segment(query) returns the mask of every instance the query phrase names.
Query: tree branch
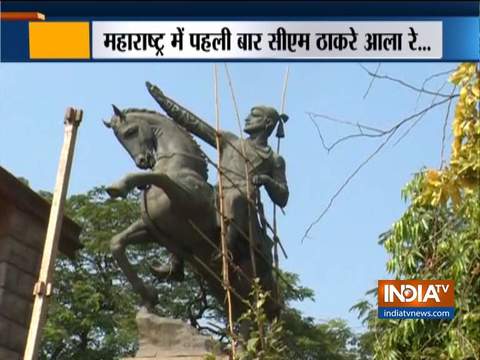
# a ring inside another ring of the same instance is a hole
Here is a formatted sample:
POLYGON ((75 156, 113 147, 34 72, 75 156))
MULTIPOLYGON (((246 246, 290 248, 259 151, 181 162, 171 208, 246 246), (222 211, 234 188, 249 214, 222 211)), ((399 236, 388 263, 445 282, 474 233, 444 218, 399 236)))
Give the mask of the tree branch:
POLYGON ((201 326, 198 322, 199 319, 201 319, 207 310, 212 309, 208 302, 207 292, 203 283, 202 280, 197 277, 196 276, 196 280, 199 286, 199 293, 196 298, 192 299, 187 305, 188 317, 190 322, 192 326, 200 330, 201 326), (201 306, 195 313, 194 310, 194 306, 200 302, 201 306))
POLYGON ((374 82, 377 77, 381 64, 382 63, 378 63, 376 69, 374 73, 375 76, 372 76, 371 80, 367 89, 364 95, 363 94, 363 99, 366 99, 372 87, 374 82))
MULTIPOLYGON (((450 113, 452 103, 452 99, 451 98, 448 104, 448 105, 446 114, 444 118, 444 121, 442 129, 441 151, 440 168, 442 168, 444 163, 445 144, 446 140, 446 130, 450 113)), ((456 85, 452 90, 452 95, 456 89, 456 85)))
POLYGON ((404 81, 400 79, 395 78, 388 75, 382 75, 375 73, 371 71, 362 64, 358 65, 369 75, 374 78, 378 79, 389 80, 398 83, 403 86, 420 93, 425 94, 447 98, 451 95, 446 94, 425 89, 425 82, 422 86, 422 88, 419 88, 404 81))
POLYGON ((319 136, 321 141, 322 146, 328 153, 341 143, 352 138, 361 137, 380 137, 385 135, 385 131, 381 129, 375 128, 359 123, 355 123, 343 120, 338 119, 322 114, 318 114, 310 112, 307 112, 307 114, 314 125, 319 136), (354 127, 360 132, 348 135, 340 138, 333 142, 332 144, 328 145, 325 140, 319 126, 315 120, 315 118, 321 118, 335 122, 336 122, 354 127), (363 130, 367 130, 375 133, 367 133, 363 130))
MULTIPOLYGON (((458 97, 458 94, 453 94, 444 99, 434 103, 420 111, 413 114, 399 121, 389 129, 383 130, 383 134, 375 134, 375 136, 369 133, 369 137, 386 137, 384 141, 363 161, 358 165, 355 169, 346 179, 341 185, 330 199, 327 205, 317 218, 308 226, 301 240, 302 244, 304 239, 308 237, 311 230, 319 222, 332 206, 335 200, 341 193, 344 189, 365 165, 380 152, 402 126, 424 114, 436 107, 437 107, 451 101, 453 98, 458 97)), ((351 138, 352 134, 348 136, 337 140, 336 145, 343 139, 351 138)), ((358 136, 367 136, 364 134, 355 134, 358 136)))
MULTIPOLYGON (((451 74, 454 70, 455 72, 455 68, 454 68, 447 71, 439 72, 440 73, 435 73, 429 76, 423 81, 421 89, 424 90, 427 83, 435 78, 451 74)), ((417 109, 421 96, 423 92, 420 92, 418 95, 416 103, 415 110, 417 109)), ((441 90, 447 82, 446 80, 438 91, 437 89, 437 92, 440 92, 441 90)))
MULTIPOLYGON (((424 118, 422 117, 426 114, 423 114, 423 115, 417 118, 404 132, 396 141, 394 144, 394 146, 395 146, 408 135, 413 128, 424 118)), ((440 87, 437 91, 440 92, 447 83, 447 81, 445 81, 440 87)), ((432 104, 436 101, 437 97, 435 96, 434 96, 431 103, 432 104)), ((415 108, 416 111, 417 107, 417 105, 415 108)))

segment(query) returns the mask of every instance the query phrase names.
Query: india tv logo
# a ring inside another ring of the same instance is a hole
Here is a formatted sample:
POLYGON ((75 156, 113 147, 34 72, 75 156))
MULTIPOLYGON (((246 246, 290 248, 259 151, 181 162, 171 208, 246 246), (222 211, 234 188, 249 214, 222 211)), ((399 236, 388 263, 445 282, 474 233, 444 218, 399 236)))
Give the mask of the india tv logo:
POLYGON ((378 317, 388 319, 453 319, 454 315, 454 280, 378 280, 378 317))

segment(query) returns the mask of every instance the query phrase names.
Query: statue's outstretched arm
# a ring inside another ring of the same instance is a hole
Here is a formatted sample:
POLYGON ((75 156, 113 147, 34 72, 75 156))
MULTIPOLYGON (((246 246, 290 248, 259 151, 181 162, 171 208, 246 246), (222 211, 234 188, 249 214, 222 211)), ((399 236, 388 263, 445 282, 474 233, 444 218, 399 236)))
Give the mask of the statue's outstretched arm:
POLYGON ((194 134, 212 146, 216 148, 216 132, 213 127, 185 108, 168 97, 156 86, 147 81, 146 83, 147 89, 152 96, 166 113, 176 122, 190 132, 194 134))

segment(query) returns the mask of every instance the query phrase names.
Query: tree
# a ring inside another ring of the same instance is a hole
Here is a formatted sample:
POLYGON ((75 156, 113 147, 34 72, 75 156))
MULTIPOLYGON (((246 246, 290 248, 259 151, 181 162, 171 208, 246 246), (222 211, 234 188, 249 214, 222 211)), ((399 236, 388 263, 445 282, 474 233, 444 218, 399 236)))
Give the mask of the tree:
MULTIPOLYGON (((370 353, 361 341, 362 335, 355 334, 342 319, 333 319, 326 322, 320 323, 311 317, 306 316, 292 306, 288 304, 288 302, 297 301, 314 300, 314 294, 311 289, 299 286, 292 288, 284 285, 282 292, 287 300, 287 306, 282 314, 281 319, 285 333, 284 334, 285 344, 287 348, 285 355, 285 359, 291 359, 314 360, 318 359, 327 360, 364 360, 369 359, 360 357, 362 352, 370 353)), ((298 284, 299 280, 298 275, 290 273, 286 273, 284 277, 292 284, 298 284)))
POLYGON ((380 241, 390 256, 386 269, 398 279, 453 279, 455 283, 455 316, 453 320, 379 320, 373 306, 365 300, 355 306, 367 323, 374 339, 373 343, 375 359, 397 359, 405 360, 480 359, 480 161, 480 120, 478 106, 480 98, 480 78, 477 65, 467 63, 460 65, 450 78, 451 82, 460 88, 460 95, 457 102, 453 121, 453 142, 449 164, 437 170, 426 169, 417 174, 403 191, 403 198, 409 202, 408 209, 389 231, 382 235, 380 241))
POLYGON ((55 285, 46 323, 40 359, 112 359, 121 355, 132 354, 135 349, 135 297, 127 285, 109 253, 109 239, 119 228, 139 217, 138 205, 133 197, 121 202, 107 200, 103 189, 96 189, 86 194, 74 196, 69 199, 66 206, 67 213, 84 228, 80 239, 84 247, 73 261, 61 255, 57 260, 54 279, 55 285))

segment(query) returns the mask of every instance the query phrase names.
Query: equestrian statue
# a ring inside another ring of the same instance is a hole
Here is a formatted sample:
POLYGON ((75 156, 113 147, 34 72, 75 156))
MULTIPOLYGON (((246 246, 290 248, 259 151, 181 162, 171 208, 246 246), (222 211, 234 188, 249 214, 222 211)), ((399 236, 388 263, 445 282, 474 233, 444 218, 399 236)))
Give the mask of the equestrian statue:
MULTIPOLYGON (((230 284, 233 293, 232 302, 232 314, 235 321, 248 309, 244 300, 249 299, 254 277, 258 277, 263 290, 274 293, 276 288, 271 251, 273 242, 267 234, 265 220, 260 207, 259 188, 263 186, 272 201, 282 208, 287 204, 289 194, 285 171, 285 160, 268 146, 268 139, 277 127, 277 134, 283 132, 283 124, 289 118, 270 107, 254 106, 245 120, 244 131, 248 136, 244 139, 226 131, 217 131, 209 124, 167 96, 156 85, 146 82, 148 91, 168 116, 150 110, 140 109, 120 109, 113 105, 114 115, 105 125, 110 128, 134 161, 137 167, 145 171, 128 174, 106 189, 112 198, 124 197, 135 188, 142 189, 141 218, 111 239, 111 247, 113 256, 147 309, 152 310, 158 302, 157 293, 153 286, 145 284, 126 257, 126 246, 154 242, 167 249, 170 255, 168 262, 159 266, 150 266, 151 272, 160 280, 179 281, 183 280, 185 261, 204 279, 211 293, 223 305, 225 301, 225 289, 222 279, 222 264, 220 223, 224 220, 229 262, 230 284), (207 169, 209 160, 190 134, 197 136, 213 147, 220 146, 220 160, 217 165, 223 180, 223 214, 220 214, 218 185, 213 186, 208 183, 207 169)), ((276 298, 270 297, 265 306, 266 315, 271 319, 278 315, 281 306, 276 298)))

